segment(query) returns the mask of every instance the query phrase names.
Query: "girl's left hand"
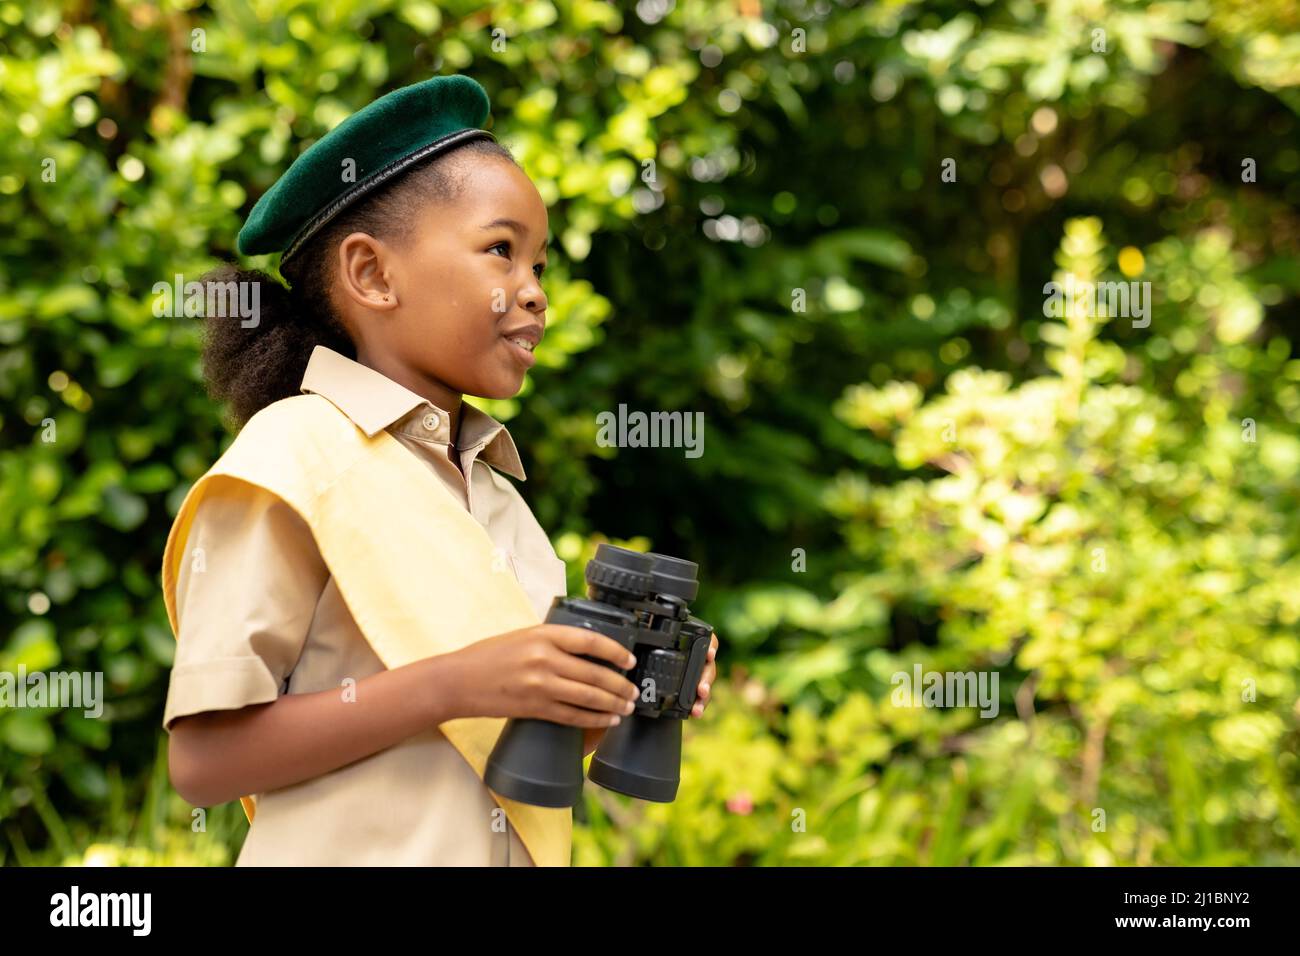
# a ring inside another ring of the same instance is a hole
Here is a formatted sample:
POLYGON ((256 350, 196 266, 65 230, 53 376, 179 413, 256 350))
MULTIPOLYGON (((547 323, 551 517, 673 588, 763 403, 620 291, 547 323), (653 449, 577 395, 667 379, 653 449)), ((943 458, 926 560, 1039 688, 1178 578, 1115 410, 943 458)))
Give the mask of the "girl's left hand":
MULTIPOLYGON (((707 655, 707 663, 701 674, 700 682, 697 688, 697 699, 692 709, 691 716, 696 719, 703 714, 711 696, 711 686, 715 679, 717 670, 715 660, 719 644, 716 632, 711 635, 711 645, 707 655)), ((594 752, 609 728, 586 728, 584 732, 584 743, 583 747, 584 757, 594 752)))
POLYGON ((711 686, 716 677, 717 670, 715 660, 718 647, 718 639, 715 631, 711 638, 711 645, 707 657, 708 662, 702 672, 697 691, 697 700, 693 707, 691 717, 700 717, 703 713, 711 696, 711 686))

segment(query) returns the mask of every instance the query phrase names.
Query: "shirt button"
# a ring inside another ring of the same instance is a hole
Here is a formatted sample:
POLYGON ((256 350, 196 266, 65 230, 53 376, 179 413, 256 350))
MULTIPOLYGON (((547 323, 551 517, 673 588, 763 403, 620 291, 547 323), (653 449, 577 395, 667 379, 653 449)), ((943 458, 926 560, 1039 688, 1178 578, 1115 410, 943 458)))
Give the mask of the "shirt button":
POLYGON ((430 412, 423 416, 422 423, 424 428, 431 432, 436 431, 439 424, 439 418, 436 412, 430 412))

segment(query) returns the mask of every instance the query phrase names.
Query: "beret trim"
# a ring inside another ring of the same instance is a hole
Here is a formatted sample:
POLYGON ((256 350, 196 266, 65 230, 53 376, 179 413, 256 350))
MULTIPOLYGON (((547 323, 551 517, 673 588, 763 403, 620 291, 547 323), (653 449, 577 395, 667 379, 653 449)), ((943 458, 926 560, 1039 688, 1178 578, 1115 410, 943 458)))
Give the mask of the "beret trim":
POLYGON ((353 188, 334 200, 309 220, 290 242, 281 258, 281 264, 291 258, 313 235, 350 205, 418 162, 472 140, 483 139, 495 140, 494 136, 486 130, 474 128, 460 130, 434 141, 380 169, 356 183, 353 188))

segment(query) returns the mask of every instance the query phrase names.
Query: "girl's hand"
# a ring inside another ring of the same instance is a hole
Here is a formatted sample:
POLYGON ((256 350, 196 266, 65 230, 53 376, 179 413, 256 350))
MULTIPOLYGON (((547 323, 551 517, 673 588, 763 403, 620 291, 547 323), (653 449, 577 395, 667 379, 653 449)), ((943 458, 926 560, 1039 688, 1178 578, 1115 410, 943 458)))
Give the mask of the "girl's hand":
POLYGON ((697 700, 693 707, 691 717, 701 717, 711 696, 711 686, 716 677, 716 666, 715 659, 718 646, 718 639, 715 631, 711 638, 711 645, 707 657, 707 663, 701 674, 701 679, 697 689, 697 700))
MULTIPOLYGON (((707 657, 707 664, 701 674, 701 679, 697 689, 697 700, 692 709, 692 717, 701 717, 711 696, 711 685, 716 678, 716 655, 719 644, 715 631, 711 638, 711 644, 707 657)), ((592 753, 599 746, 608 728, 592 728, 584 731, 584 742, 583 749, 584 757, 592 753)))
MULTIPOLYGON (((692 717, 698 717, 702 715, 711 695, 711 685, 716 677, 716 665, 715 660, 718 647, 718 639, 715 631, 711 638, 711 645, 707 657, 708 662, 701 674, 701 679, 697 689, 697 700, 692 709, 692 717)), ((607 728, 593 728, 584 731, 584 744, 583 749, 584 757, 591 754, 598 747, 607 731, 607 728)))
POLYGON ((588 729, 606 728, 631 712, 637 693, 634 684, 619 672, 588 660, 584 656, 605 660, 620 668, 628 667, 633 656, 615 640, 591 630, 566 625, 540 624, 478 641, 446 656, 453 673, 452 685, 461 688, 453 705, 457 716, 478 716, 539 719, 588 729))

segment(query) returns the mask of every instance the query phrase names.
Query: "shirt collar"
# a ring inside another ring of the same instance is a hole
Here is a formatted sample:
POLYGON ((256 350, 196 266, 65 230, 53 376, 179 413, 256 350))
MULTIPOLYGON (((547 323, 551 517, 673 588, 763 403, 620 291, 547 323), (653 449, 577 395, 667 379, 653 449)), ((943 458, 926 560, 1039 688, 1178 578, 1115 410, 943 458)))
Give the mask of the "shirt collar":
MULTIPOLYGON (((301 383, 300 392, 317 394, 329 400, 369 437, 398 422, 396 431, 421 440, 450 444, 450 424, 447 412, 381 373, 323 345, 317 345, 313 350, 301 383)), ((516 446, 504 425, 483 411, 462 400, 459 451, 466 452, 481 447, 483 460, 523 482, 526 477, 516 446)))

